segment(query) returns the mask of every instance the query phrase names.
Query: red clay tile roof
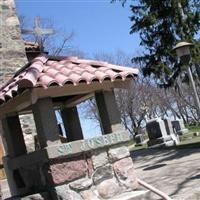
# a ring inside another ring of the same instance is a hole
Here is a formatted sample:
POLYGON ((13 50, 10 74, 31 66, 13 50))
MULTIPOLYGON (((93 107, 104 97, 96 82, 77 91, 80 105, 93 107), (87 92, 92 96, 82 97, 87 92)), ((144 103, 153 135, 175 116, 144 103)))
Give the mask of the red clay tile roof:
POLYGON ((112 82, 117 79, 121 79, 123 81, 138 74, 138 69, 134 68, 129 68, 115 65, 105 62, 89 60, 80 59, 76 57, 63 57, 58 59, 58 57, 49 57, 46 55, 41 55, 37 57, 32 61, 22 68, 15 74, 13 78, 0 88, 0 104, 5 102, 19 94, 22 88, 33 88, 42 87, 46 89, 51 86, 56 86, 54 85, 63 86, 68 84, 72 84, 75 86, 81 83, 89 84, 95 81, 101 83, 105 80, 109 80, 112 82))

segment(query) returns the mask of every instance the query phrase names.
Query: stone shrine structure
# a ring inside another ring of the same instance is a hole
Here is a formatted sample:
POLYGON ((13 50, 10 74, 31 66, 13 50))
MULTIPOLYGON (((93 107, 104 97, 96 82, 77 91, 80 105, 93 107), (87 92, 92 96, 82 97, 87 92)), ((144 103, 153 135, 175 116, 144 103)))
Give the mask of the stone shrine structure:
POLYGON ((76 57, 53 57, 45 55, 41 55, 20 69, 0 90, 0 116, 2 127, 2 138, 6 155, 3 160, 7 178, 12 196, 22 197, 29 195, 43 199, 109 199, 134 190, 138 188, 133 163, 128 150, 125 144, 130 139, 129 135, 122 127, 120 123, 120 115, 116 103, 113 88, 125 88, 137 74, 138 70, 110 64, 103 62, 79 59, 76 57), (98 111, 101 122, 101 127, 103 131, 103 135, 92 139, 84 140, 76 105, 94 96, 95 97, 98 111), (35 152, 27 152, 27 147, 24 140, 20 123, 19 115, 33 113, 39 146, 35 152), (56 108, 60 110, 67 134, 67 143, 61 143, 55 113, 56 108))
MULTIPOLYGON (((116 109, 116 104, 113 91, 114 87, 126 87, 128 83, 139 72, 135 69, 131 69, 102 62, 83 60, 73 57, 68 58, 40 56, 40 49, 37 43, 28 42, 24 42, 21 37, 19 21, 15 13, 15 7, 14 0, 2 0, 0 6, 2 33, 0 42, 1 62, 1 69, 0 79, 1 83, 6 82, 0 89, 0 130, 5 149, 0 149, 1 155, 5 154, 0 173, 4 177, 3 165, 5 167, 6 175, 8 179, 11 195, 15 199, 35 199, 39 200, 46 199, 85 199, 89 200, 108 199, 116 200, 138 198, 144 198, 149 199, 149 192, 145 191, 130 192, 138 187, 132 161, 125 143, 129 140, 129 136, 126 131, 122 130, 119 119, 119 113, 116 109), (93 96, 95 97, 101 120, 101 125, 104 136, 84 141, 76 107, 75 105, 93 96), (60 135, 62 132, 60 128, 56 123, 54 110, 61 109, 61 113, 67 133, 67 138, 60 135), (60 72, 53 64, 64 65, 60 72), (69 63, 78 65, 74 68, 68 66, 69 63), (50 69, 46 71, 48 65, 51 65, 50 69), (58 73, 53 74, 57 69, 58 73), (74 69, 75 73, 70 74, 74 69), (83 73, 83 69, 87 70, 83 73)), ((1 185, 1 193, 6 194, 2 198, 8 197, 9 193, 4 182, 0 181, 1 185)))
POLYGON ((144 186, 136 176, 132 160, 126 145, 130 135, 121 127, 119 112, 115 101, 114 88, 124 88, 137 76, 138 70, 109 64, 109 63, 78 59, 77 57, 53 57, 45 55, 39 56, 40 52, 37 44, 24 42, 21 37, 19 22, 15 12, 14 0, 3 0, 0 2, 1 24, 2 30, 0 40, 1 69, 0 82, 5 82, 0 88, 0 131, 4 148, 0 150, 2 156, 4 150, 3 162, 0 166, 5 168, 11 195, 13 200, 41 200, 45 199, 90 200, 110 199, 115 200, 139 198, 149 199, 149 192, 138 191, 138 183, 144 186), (76 106, 91 97, 95 97, 103 135, 96 138, 84 140, 76 106), (62 132, 56 121, 55 110, 60 110, 68 138, 61 136, 62 132))

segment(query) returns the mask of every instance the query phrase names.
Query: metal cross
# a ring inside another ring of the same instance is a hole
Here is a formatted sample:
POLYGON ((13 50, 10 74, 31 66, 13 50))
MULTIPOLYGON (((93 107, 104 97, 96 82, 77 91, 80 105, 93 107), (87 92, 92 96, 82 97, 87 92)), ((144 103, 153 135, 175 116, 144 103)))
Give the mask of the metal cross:
POLYGON ((32 34, 36 36, 36 40, 38 43, 41 51, 42 53, 44 49, 43 44, 42 37, 43 35, 47 35, 54 34, 55 32, 54 30, 49 28, 50 29, 46 28, 41 28, 40 23, 40 17, 36 17, 34 21, 34 28, 33 30, 27 29, 22 29, 22 34, 32 34))

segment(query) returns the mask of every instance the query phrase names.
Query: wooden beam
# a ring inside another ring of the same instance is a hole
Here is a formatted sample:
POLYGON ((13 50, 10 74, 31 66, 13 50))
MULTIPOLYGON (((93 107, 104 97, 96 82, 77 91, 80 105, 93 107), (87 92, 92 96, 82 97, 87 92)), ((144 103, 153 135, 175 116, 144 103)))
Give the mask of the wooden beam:
MULTIPOLYGON (((67 98, 68 97, 70 96, 66 96, 67 101, 66 99, 65 101, 62 100, 54 102, 53 101, 53 105, 54 109, 59 109, 61 107, 66 107, 68 108, 73 107, 81 103, 82 102, 87 100, 93 97, 94 95, 94 93, 89 93, 91 94, 86 94, 78 95, 74 97, 74 96, 70 98, 67 98)), ((24 114, 28 114, 32 113, 32 105, 30 106, 26 107, 28 108, 22 109, 19 113, 20 115, 24 114)))
POLYGON ((35 93, 31 91, 33 90, 27 90, 12 99, 8 100, 9 101, 5 103, 0 106, 0 118, 2 118, 6 115, 11 113, 18 112, 22 110, 35 103, 37 100, 34 94, 35 93))
POLYGON ((81 103, 82 102, 87 100, 93 97, 94 95, 94 93, 88 93, 90 94, 83 95, 79 95, 72 98, 66 101, 65 100, 64 106, 68 108, 73 107, 81 103))
POLYGON ((76 86, 72 85, 66 85, 61 87, 55 86, 50 87, 46 89, 40 88, 35 88, 34 91, 37 98, 53 97, 68 96, 75 95, 86 94, 94 92, 100 90, 109 91, 115 88, 127 88, 130 82, 130 78, 125 81, 118 80, 114 82, 109 81, 105 81, 102 83, 96 82, 89 84, 81 83, 76 86))
MULTIPOLYGON (((103 83, 95 82, 90 84, 80 83, 80 84, 76 86, 72 85, 68 85, 60 87, 58 86, 53 86, 46 89, 42 88, 38 88, 28 89, 26 90, 22 93, 5 103, 0 106, 0 119, 7 114, 14 112, 20 112, 18 111, 28 110, 27 108, 36 102, 39 98, 52 97, 56 97, 67 96, 85 94, 92 93, 96 91, 101 90, 108 91, 113 89, 114 88, 128 88, 130 83, 131 79, 124 80, 126 81, 117 80, 113 82, 109 81, 104 81, 103 83)), ((74 103, 72 103, 72 107, 74 103)), ((78 100, 77 103, 79 102, 78 100)))

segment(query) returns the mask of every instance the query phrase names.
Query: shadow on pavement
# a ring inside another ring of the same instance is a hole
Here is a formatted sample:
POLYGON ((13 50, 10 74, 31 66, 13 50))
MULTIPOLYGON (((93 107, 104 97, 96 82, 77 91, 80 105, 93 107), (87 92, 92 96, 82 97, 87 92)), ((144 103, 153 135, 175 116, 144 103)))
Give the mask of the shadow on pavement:
MULTIPOLYGON (((167 171, 161 175, 163 177, 157 176, 153 179, 154 183, 160 182, 162 184, 167 187, 171 185, 175 185, 174 186, 169 193, 171 195, 182 195, 186 187, 188 192, 192 193, 195 187, 193 186, 191 182, 196 180, 197 182, 200 178, 200 167, 196 166, 192 171, 187 174, 185 174, 182 180, 178 177, 182 174, 175 168, 181 166, 186 169, 187 173, 191 162, 191 167, 193 162, 199 162, 199 158, 197 156, 193 158, 187 159, 181 159, 194 154, 200 154, 200 143, 194 143, 196 144, 183 145, 171 148, 153 149, 144 149, 131 152, 132 159, 137 161, 137 162, 141 160, 143 165, 136 167, 136 170, 140 168, 144 171, 160 169, 166 166, 170 167, 167 169, 163 168, 162 170, 167 171), (174 180, 178 178, 178 181, 174 184, 174 180), (174 163, 170 162, 174 159, 174 163), (167 173, 170 168, 172 170, 167 173), (169 173, 173 171, 173 175, 169 173), (190 186, 191 190, 187 188, 190 186)), ((151 173, 155 173, 150 171, 147 177, 151 177, 151 173)), ((194 181, 193 184, 197 184, 194 181)))
POLYGON ((159 164, 148 167, 143 169, 143 171, 151 170, 155 169, 160 168, 167 165, 167 164, 162 163, 164 164, 159 164))
POLYGON ((188 178, 189 180, 200 179, 200 174, 199 174, 197 175, 196 175, 192 177, 188 178))
POLYGON ((153 158, 148 156, 150 156, 157 157, 156 162, 155 160, 154 165, 159 164, 163 162, 170 161, 174 159, 177 159, 189 156, 189 155, 197 153, 200 153, 200 143, 196 143, 194 144, 184 145, 171 148, 166 148, 148 149, 144 149, 130 152, 133 159, 140 159, 141 156, 143 160, 147 162, 151 160, 153 158))

